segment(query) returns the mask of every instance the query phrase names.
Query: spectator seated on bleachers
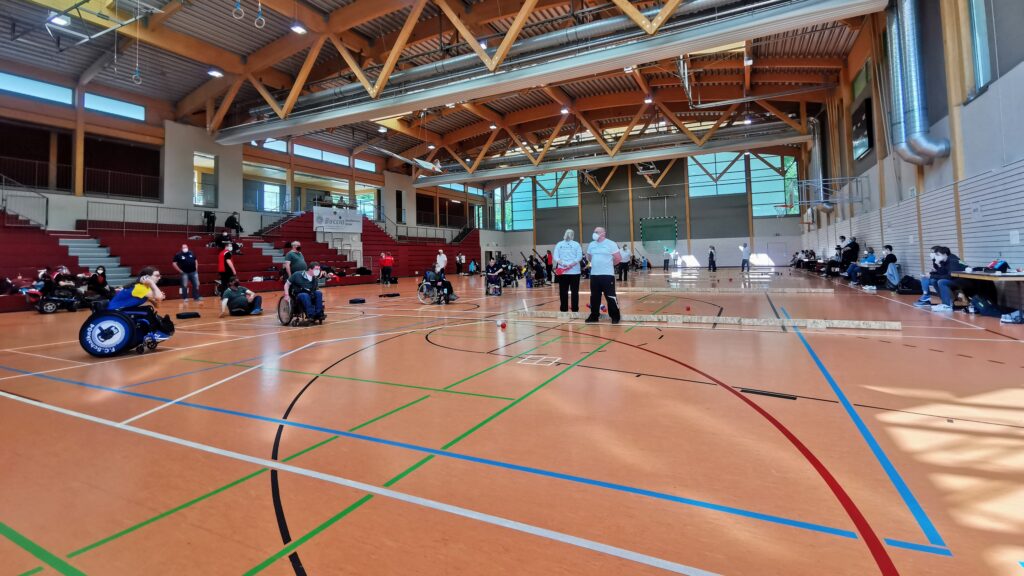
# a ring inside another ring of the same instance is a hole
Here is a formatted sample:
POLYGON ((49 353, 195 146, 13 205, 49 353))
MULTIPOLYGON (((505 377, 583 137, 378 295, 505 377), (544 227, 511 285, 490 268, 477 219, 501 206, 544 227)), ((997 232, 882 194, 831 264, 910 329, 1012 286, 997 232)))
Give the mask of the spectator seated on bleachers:
MULTIPOLYGON (((882 253, 882 258, 877 268, 859 268, 850 277, 852 285, 863 285, 867 288, 874 288, 885 279, 889 272, 889 268, 897 262, 897 257, 893 254, 891 245, 884 245, 882 253)), ((893 285, 898 283, 899 278, 897 278, 893 285)))

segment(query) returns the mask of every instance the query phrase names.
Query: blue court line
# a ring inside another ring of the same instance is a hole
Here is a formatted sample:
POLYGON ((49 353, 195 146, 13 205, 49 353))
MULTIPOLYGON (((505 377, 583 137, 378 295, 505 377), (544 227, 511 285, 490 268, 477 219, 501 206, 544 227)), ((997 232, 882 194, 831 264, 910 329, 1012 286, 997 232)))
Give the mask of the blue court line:
MULTIPOLYGON (((857 412, 854 407, 838 384, 804 336, 802 332, 798 327, 794 326, 794 332, 799 338, 845 410, 894 486, 926 536, 930 544, 945 547, 945 542, 932 522, 908 486, 857 412)), ((787 319, 792 319, 785 307, 780 307, 787 319)))
MULTIPOLYGON (((852 531, 703 501, 589 478, 452 452, 335 429, 190 402, 178 402, 178 406, 202 410, 314 431, 443 457, 496 467, 623 492, 639 495, 796 528, 857 540, 857 534, 852 531)), ((82 382, 45 374, 37 374, 27 371, 0 365, 0 369, 67 384, 165 403, 172 400, 159 396, 82 382)))
POLYGON ((894 539, 886 538, 885 543, 891 546, 901 548, 922 552, 951 557, 954 555, 952 553, 948 548, 919 544, 894 539))
MULTIPOLYGON (((244 359, 231 363, 226 363, 215 366, 192 370, 123 386, 119 389, 125 389, 168 380, 180 377, 213 370, 227 366, 234 366, 244 364, 256 360, 261 360, 266 356, 275 356, 274 355, 262 355, 244 359)), ((403 325, 389 329, 389 331, 400 330, 437 321, 437 319, 432 319, 403 325)), ((333 343, 333 341, 318 342, 306 348, 309 349, 333 343)), ((372 337, 380 334, 370 333, 362 336, 342 337, 349 339, 354 339, 362 337, 372 337)))
MULTIPOLYGON (((178 402, 180 406, 267 422, 370 442, 448 458, 496 467, 633 494, 767 522, 850 539, 858 539, 857 534, 852 531, 703 501, 584 477, 441 450, 335 429, 190 402, 178 402)), ((1 369, 62 383, 165 403, 172 400, 163 397, 67 379, 45 374, 38 374, 10 367, 0 365, 1 369)), ((893 540, 886 540, 888 544, 921 552, 946 555, 940 549, 893 540)))

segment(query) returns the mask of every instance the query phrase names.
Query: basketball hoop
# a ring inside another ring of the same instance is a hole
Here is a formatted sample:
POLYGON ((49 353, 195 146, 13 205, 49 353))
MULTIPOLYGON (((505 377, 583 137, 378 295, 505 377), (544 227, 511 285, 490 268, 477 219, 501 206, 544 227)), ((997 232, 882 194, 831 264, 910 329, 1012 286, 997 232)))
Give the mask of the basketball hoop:
POLYGON ((774 206, 776 213, 776 218, 781 218, 789 214, 794 205, 788 204, 780 204, 774 206))

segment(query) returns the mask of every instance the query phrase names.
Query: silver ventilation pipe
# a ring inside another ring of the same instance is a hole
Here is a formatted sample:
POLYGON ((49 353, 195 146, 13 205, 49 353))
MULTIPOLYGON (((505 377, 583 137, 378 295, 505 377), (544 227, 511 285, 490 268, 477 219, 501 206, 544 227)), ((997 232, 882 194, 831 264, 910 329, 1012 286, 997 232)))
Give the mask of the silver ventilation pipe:
POLYGON ((813 200, 818 210, 830 214, 836 207, 826 199, 824 185, 824 172, 822 150, 821 126, 817 118, 808 118, 808 127, 811 137, 811 147, 810 160, 808 168, 808 179, 814 190, 814 196, 813 200))
MULTIPOLYGON (((617 16, 520 40, 512 44, 505 61, 511 61, 517 56, 585 41, 613 33, 636 28, 636 24, 628 16, 617 16)), ((481 67, 481 61, 474 52, 392 73, 388 80, 388 86, 397 86, 427 80, 452 79, 454 75, 475 69, 480 73, 492 74, 481 67)), ((306 95, 299 98, 295 107, 296 111, 355 95, 365 96, 365 90, 360 83, 354 82, 343 86, 306 95)), ((701 11, 714 9, 730 4, 735 4, 740 0, 692 0, 679 6, 670 18, 701 11)), ((251 108, 250 113, 256 115, 273 113, 269 105, 251 108)), ((659 12, 657 8, 641 12, 649 19, 653 19, 659 12)))
POLYGON ((950 144, 948 139, 930 137, 929 130, 926 96, 924 90, 920 44, 920 25, 918 13, 918 0, 898 0, 899 22, 903 60, 904 95, 906 131, 906 138, 911 148, 917 155, 930 159, 950 156, 950 144))
POLYGON ((888 43, 888 50, 890 74, 891 96, 890 109, 891 143, 895 152, 905 161, 918 165, 926 165, 931 163, 931 159, 918 155, 912 150, 907 142, 906 133, 906 125, 904 117, 905 109, 905 94, 903 56, 901 48, 901 37, 899 15, 894 7, 887 12, 888 43))

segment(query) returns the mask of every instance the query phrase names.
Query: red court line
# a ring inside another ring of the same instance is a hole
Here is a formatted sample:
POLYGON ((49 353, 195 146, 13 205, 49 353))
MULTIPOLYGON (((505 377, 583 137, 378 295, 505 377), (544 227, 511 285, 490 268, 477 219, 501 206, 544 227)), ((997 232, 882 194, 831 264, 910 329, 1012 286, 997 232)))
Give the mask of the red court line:
MULTIPOLYGON (((881 541, 863 514, 837 480, 826 467, 800 439, 783 424, 764 409, 736 389, 711 375, 689 364, 652 350, 591 332, 587 332, 588 336, 613 342, 655 355, 689 369, 703 376, 729 392, 750 407, 771 424, 798 450, 817 472, 838 500, 854 524, 858 532, 863 538, 882 576, 898 576, 899 572, 881 541)), ((562 328, 555 329, 572 333, 573 331, 562 328)))

